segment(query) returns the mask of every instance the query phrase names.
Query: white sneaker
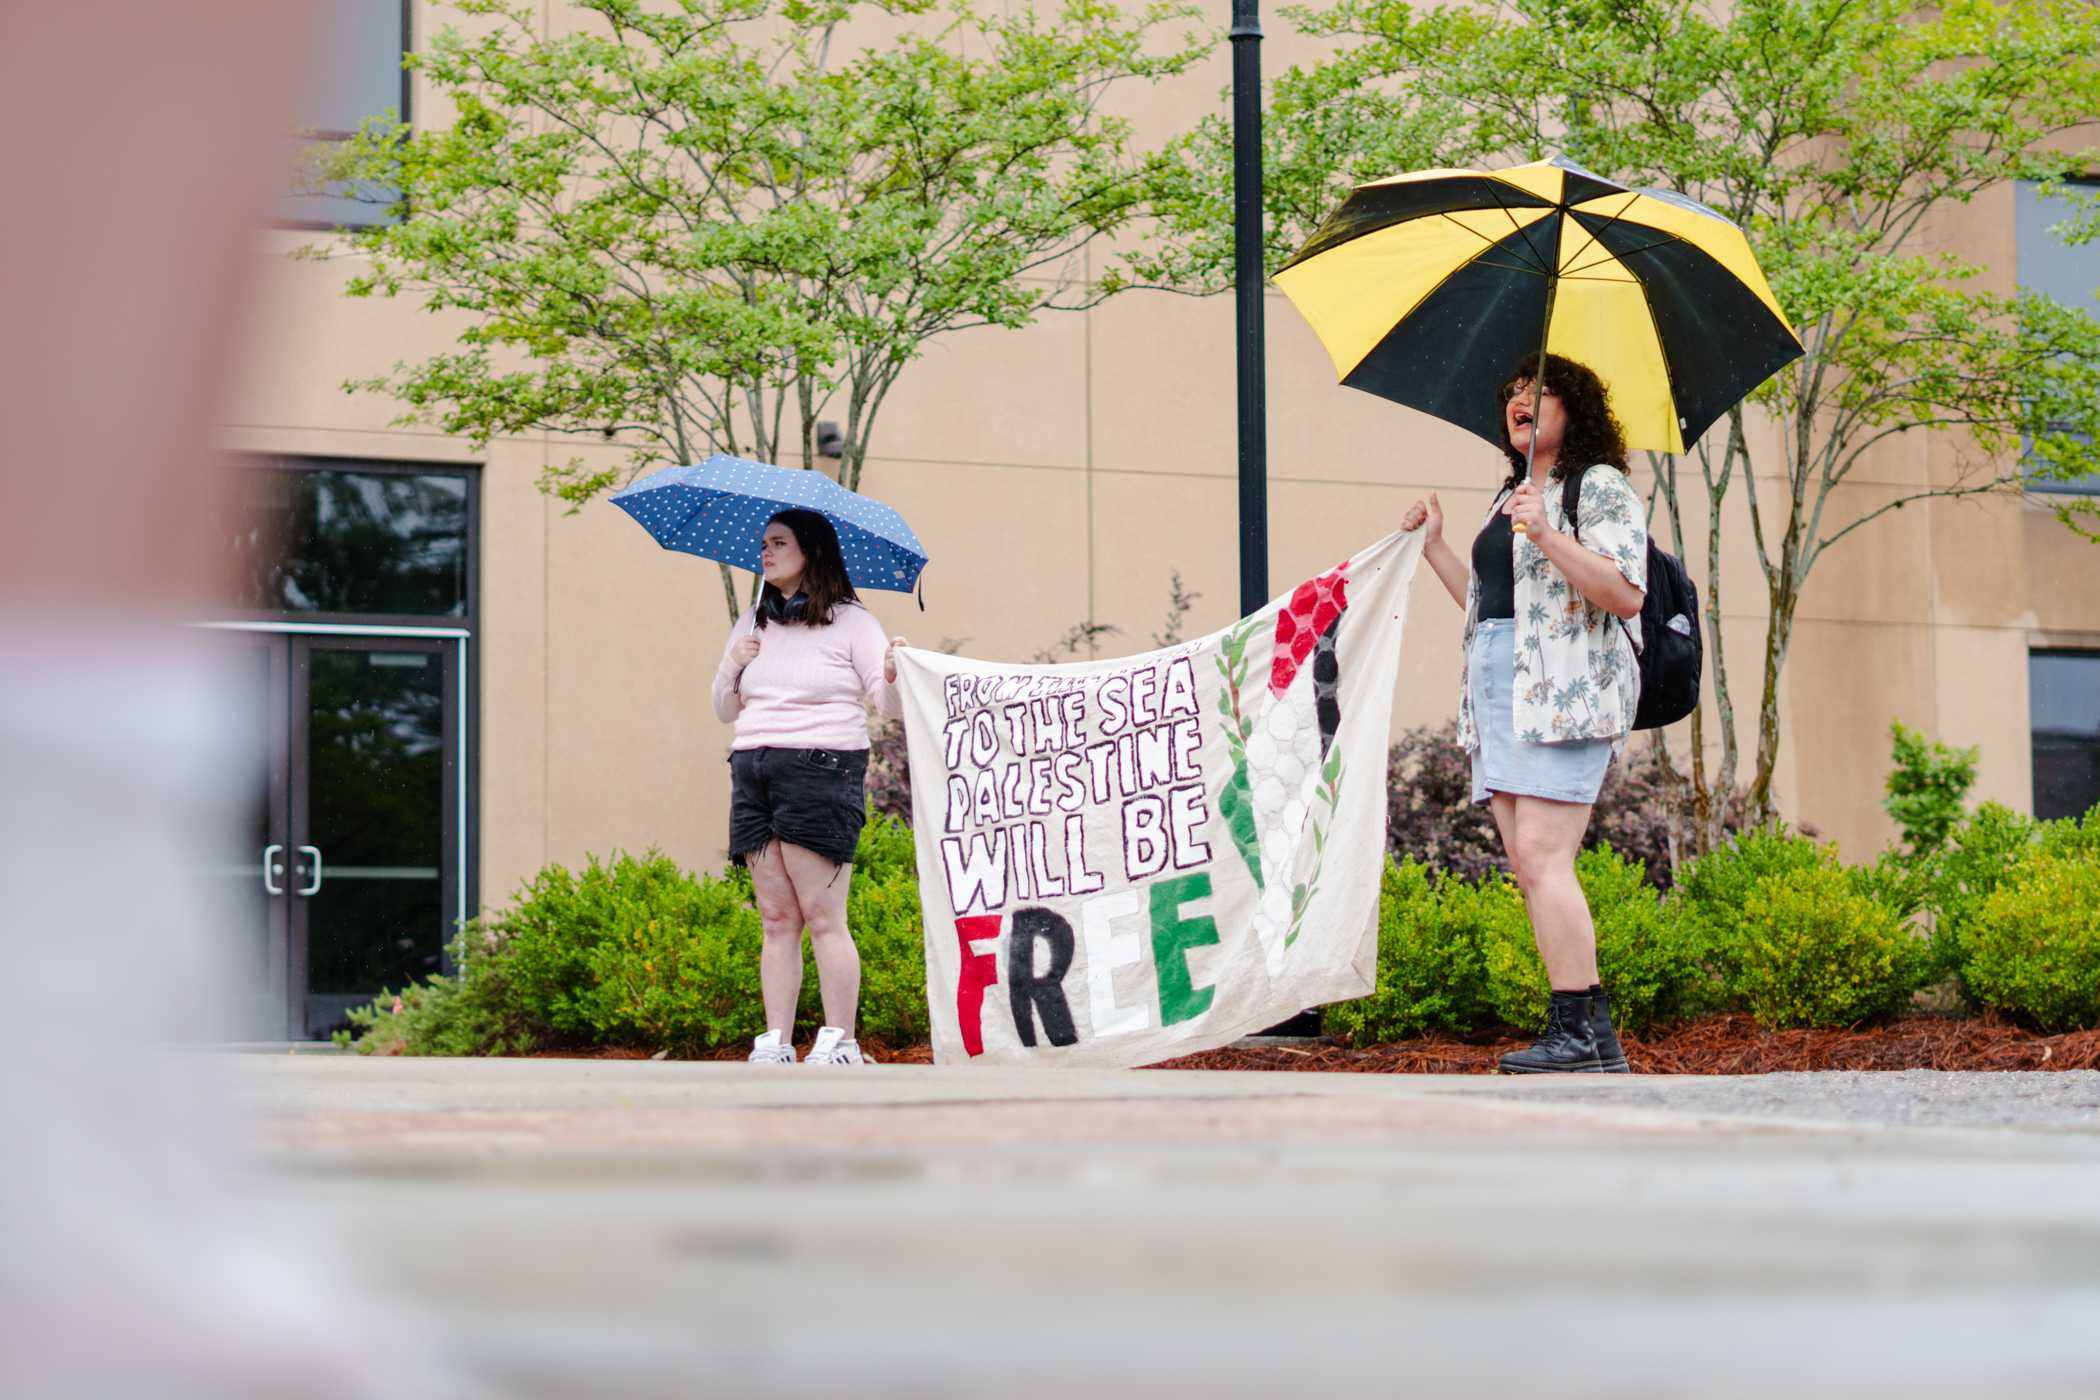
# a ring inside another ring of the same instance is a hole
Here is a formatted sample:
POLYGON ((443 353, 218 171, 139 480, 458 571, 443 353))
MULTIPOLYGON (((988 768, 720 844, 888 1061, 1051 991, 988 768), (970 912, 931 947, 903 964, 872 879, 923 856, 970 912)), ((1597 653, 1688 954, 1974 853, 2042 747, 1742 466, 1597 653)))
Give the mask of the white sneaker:
POLYGON ((785 1041, 780 1032, 771 1030, 754 1039, 754 1046, 748 1058, 751 1063, 796 1064, 796 1054, 791 1044, 785 1041))
POLYGON ((847 1037, 841 1028, 825 1026, 820 1028, 806 1064, 866 1064, 874 1062, 862 1054, 855 1039, 847 1037))

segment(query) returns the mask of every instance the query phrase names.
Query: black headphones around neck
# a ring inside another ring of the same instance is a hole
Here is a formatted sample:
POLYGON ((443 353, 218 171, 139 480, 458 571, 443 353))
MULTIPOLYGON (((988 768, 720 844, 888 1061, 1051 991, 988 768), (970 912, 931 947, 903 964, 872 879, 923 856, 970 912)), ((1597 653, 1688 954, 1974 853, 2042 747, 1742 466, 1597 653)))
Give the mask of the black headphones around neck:
POLYGON ((784 596, 777 588, 767 586, 762 593, 759 606, 760 613, 768 622, 791 623, 802 621, 809 609, 809 599, 806 592, 799 591, 791 597, 784 596))

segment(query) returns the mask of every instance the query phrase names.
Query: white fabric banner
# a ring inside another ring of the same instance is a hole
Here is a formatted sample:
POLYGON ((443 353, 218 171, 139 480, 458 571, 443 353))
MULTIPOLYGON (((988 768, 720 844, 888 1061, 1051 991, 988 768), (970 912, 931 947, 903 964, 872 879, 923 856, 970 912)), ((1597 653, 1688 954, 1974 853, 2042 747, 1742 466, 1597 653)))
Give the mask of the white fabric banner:
POLYGON ((1421 553, 1420 533, 1390 536, 1222 632, 1137 657, 1057 666, 1014 666, 908 649, 899 656, 927 954, 928 996, 936 1060, 1131 1067, 1222 1045, 1313 1006, 1367 994, 1375 985, 1377 916, 1386 826, 1386 759, 1407 592, 1421 553))

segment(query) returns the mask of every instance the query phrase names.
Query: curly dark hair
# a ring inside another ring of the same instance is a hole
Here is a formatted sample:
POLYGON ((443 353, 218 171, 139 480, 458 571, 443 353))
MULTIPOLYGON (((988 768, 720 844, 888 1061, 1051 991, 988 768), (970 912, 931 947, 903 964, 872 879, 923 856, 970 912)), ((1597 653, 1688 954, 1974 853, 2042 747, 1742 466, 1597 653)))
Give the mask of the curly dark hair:
MULTIPOLYGON (((1585 365, 1557 354, 1544 355, 1544 389, 1559 398, 1569 421, 1550 479, 1560 481, 1569 467, 1607 463, 1626 473, 1628 468, 1623 427, 1611 408, 1608 391, 1598 376, 1585 365)), ((1529 390, 1540 356, 1530 353, 1504 378, 1497 392, 1498 413, 1519 389, 1529 390)), ((1514 488, 1526 471, 1525 455, 1506 440, 1506 416, 1504 450, 1512 469, 1506 485, 1514 488)))

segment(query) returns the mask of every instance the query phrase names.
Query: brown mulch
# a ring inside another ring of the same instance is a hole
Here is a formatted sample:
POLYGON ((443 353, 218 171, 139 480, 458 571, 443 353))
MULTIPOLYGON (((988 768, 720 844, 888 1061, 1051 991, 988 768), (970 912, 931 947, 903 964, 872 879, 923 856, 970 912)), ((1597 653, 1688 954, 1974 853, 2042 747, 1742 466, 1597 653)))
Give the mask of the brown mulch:
MULTIPOLYGON (((2050 1036, 2022 1029, 1989 1016, 1961 1018, 1914 1014, 1877 1027, 1854 1030, 1767 1030, 1743 1014, 1709 1017, 1668 1031, 1621 1037, 1636 1072, 1667 1074, 1737 1074, 1822 1070, 1894 1071, 1915 1069, 1985 1071, 2100 1069, 2100 1029, 2050 1036)), ((1500 1055, 1529 1043, 1530 1037, 1511 1033, 1498 1036, 1429 1035, 1360 1050, 1335 1043, 1280 1044, 1223 1048, 1162 1062, 1156 1068, 1245 1071, 1315 1071, 1381 1073, 1490 1073, 1500 1055)), ((931 1063, 930 1045, 886 1046, 864 1040, 866 1051, 881 1063, 931 1063)), ((544 1052, 551 1056, 631 1060, 653 1058, 643 1050, 600 1048, 544 1052)), ((710 1060, 741 1060, 746 1051, 735 1047, 698 1056, 710 1060)))
MULTIPOLYGON (((1889 1071, 1919 1069, 1977 1071, 2100 1069, 2100 1029, 2050 1036, 2031 1032, 1990 1017, 1952 1018, 1924 1015, 1907 1016, 1883 1026, 1854 1030, 1768 1030, 1744 1014, 1709 1017, 1671 1030, 1621 1038, 1635 1072, 1666 1074, 1736 1074, 1828 1070, 1889 1071)), ((1218 1070, 1308 1070, 1399 1073, 1492 1073, 1498 1056, 1529 1043, 1528 1035, 1489 1039, 1434 1034, 1361 1050, 1339 1045, 1229 1047, 1170 1061, 1159 1067, 1218 1070)))

